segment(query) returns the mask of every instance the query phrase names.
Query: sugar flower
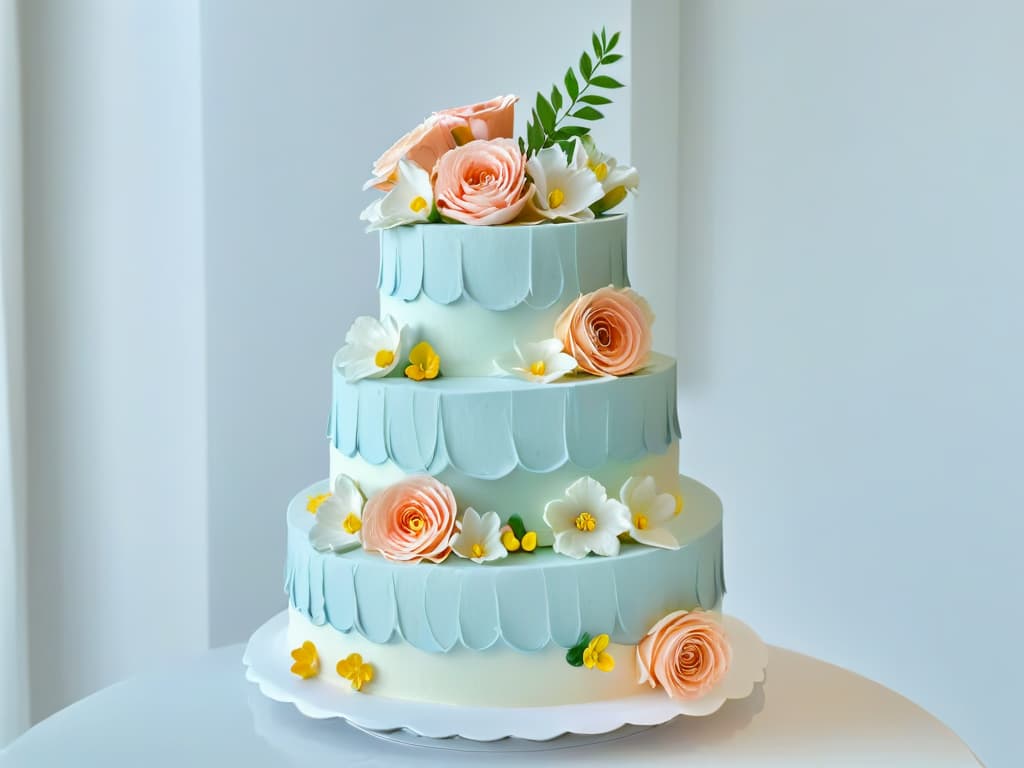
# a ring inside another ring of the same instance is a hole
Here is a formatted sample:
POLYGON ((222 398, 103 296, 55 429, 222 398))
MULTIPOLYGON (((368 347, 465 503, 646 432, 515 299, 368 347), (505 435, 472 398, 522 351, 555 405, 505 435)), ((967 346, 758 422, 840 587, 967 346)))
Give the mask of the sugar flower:
POLYGON ((353 690, 361 691, 364 685, 372 681, 375 674, 375 670, 372 664, 364 663, 361 654, 353 653, 339 661, 336 666, 338 675, 350 681, 353 690))
POLYGON ((544 520, 554 533, 553 551, 578 559, 592 552, 598 555, 613 556, 618 554, 620 548, 619 535, 629 530, 630 526, 629 510, 619 501, 608 498, 605 488, 590 476, 584 476, 568 487, 564 498, 549 502, 545 507, 544 520))
POLYGON ((590 208, 605 194, 601 184, 586 164, 587 157, 577 138, 573 159, 568 160, 565 152, 557 145, 539 150, 526 164, 526 170, 534 185, 535 191, 530 201, 531 211, 543 218, 551 220, 578 221, 592 219, 594 215, 590 208))
POLYGON ((528 381, 539 383, 551 383, 576 369, 576 362, 574 358, 563 351, 563 341, 553 338, 537 342, 526 343, 521 346, 513 341, 514 354, 494 362, 500 370, 528 381))
POLYGON ((380 552, 385 558, 399 562, 442 561, 451 553, 450 540, 456 529, 456 504, 452 490, 431 476, 419 475, 409 477, 379 492, 368 500, 363 510, 362 521, 362 542, 365 550, 380 552))
POLYGON ((319 509, 319 507, 332 495, 329 493, 323 493, 309 496, 307 502, 306 508, 308 512, 315 515, 319 509))
POLYGON ((725 676, 732 659, 731 646, 720 624, 713 614, 698 610, 690 611, 681 610, 667 615, 653 626, 637 646, 636 655, 639 684, 647 683, 652 687, 661 686, 670 697, 680 699, 696 699, 707 693, 725 676))
POLYGON ((387 375, 395 368, 401 356, 402 338, 404 329, 392 316, 387 316, 381 321, 369 316, 361 316, 356 319, 346 334, 345 343, 338 354, 338 360, 347 382, 351 383, 367 378, 379 378, 387 375))
MULTIPOLYGON (((590 207, 594 213, 603 213, 615 207, 624 200, 628 192, 635 191, 639 185, 639 174, 634 167, 619 165, 613 157, 602 152, 595 145, 589 134, 581 139, 583 161, 601 185, 603 196, 590 207)), ((579 144, 576 152, 580 152, 579 144)))
POLYGON ((497 225, 511 222, 521 213, 533 191, 533 187, 527 183, 525 169, 526 159, 514 141, 508 137, 489 140, 474 140, 443 155, 435 167, 432 175, 437 209, 442 216, 460 223, 474 225, 497 225))
POLYGON ((613 670, 615 665, 614 659, 611 654, 606 651, 610 641, 608 634, 600 634, 590 640, 582 655, 583 665, 589 669, 596 668, 603 672, 609 672, 613 670))
POLYGON ((364 184, 363 190, 375 187, 383 191, 389 191, 399 182, 399 164, 403 159, 429 173, 441 156, 456 146, 455 140, 452 134, 452 129, 466 123, 460 118, 434 113, 418 126, 400 138, 378 158, 373 167, 373 177, 364 184))
POLYGON ((367 232, 386 229, 407 224, 424 223, 430 220, 434 205, 433 192, 428 172, 404 159, 399 161, 399 168, 395 185, 386 195, 370 204, 360 215, 360 219, 368 222, 367 232))
POLYGON ((405 376, 416 381, 431 380, 437 377, 440 371, 440 358, 428 342, 420 342, 411 350, 409 358, 410 363, 405 370, 405 376))
POLYGON ((658 494, 653 476, 628 478, 620 490, 620 500, 628 507, 631 519, 630 536, 636 542, 650 546, 668 549, 678 549, 680 545, 674 535, 664 526, 675 517, 676 498, 668 493, 658 494))
POLYGON ((493 511, 488 512, 481 516, 474 508, 468 507, 463 514, 459 532, 453 535, 450 542, 452 551, 458 556, 469 559, 477 563, 481 563, 506 557, 508 553, 500 534, 501 522, 497 513, 493 511))
POLYGON ((630 288, 617 288, 609 286, 581 296, 564 310, 556 322, 555 336, 562 340, 566 351, 573 356, 581 370, 597 375, 623 376, 635 372, 647 364, 652 342, 651 327, 654 317, 647 302, 630 288))
POLYGON ((335 480, 334 493, 326 498, 316 511, 316 520, 309 534, 309 540, 314 549, 323 552, 329 551, 340 552, 360 546, 360 531, 362 527, 361 513, 363 508, 363 498, 353 479, 340 473, 335 480))
POLYGON ((519 97, 512 95, 496 97, 488 101, 461 107, 447 109, 436 113, 438 116, 455 118, 464 122, 470 136, 475 139, 511 138, 513 133, 514 113, 514 106, 519 97))
POLYGON ((320 668, 320 662, 316 647, 311 641, 304 641, 302 646, 291 651, 291 656, 295 663, 291 667, 289 671, 303 679, 308 679, 318 675, 320 668))

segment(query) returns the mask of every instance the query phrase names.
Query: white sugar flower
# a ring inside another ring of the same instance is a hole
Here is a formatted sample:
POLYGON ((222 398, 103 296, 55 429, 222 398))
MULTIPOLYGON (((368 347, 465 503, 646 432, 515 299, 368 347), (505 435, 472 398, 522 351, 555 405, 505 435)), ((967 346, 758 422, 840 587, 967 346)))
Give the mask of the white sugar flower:
POLYGON ((629 533, 633 540, 644 545, 668 549, 678 549, 680 546, 674 535, 664 526, 674 518, 677 502, 675 497, 667 493, 658 494, 653 476, 628 478, 620 490, 620 500, 628 508, 631 522, 629 533))
POLYGON ((591 208, 594 213, 603 213, 615 207, 625 199, 627 192, 635 191, 639 184, 639 173, 634 167, 619 165, 615 158, 600 151, 590 136, 584 136, 577 148, 578 153, 582 147, 583 162, 592 172, 602 187, 603 195, 591 208))
POLYGON ((450 544, 453 552, 457 555, 477 563, 481 563, 506 557, 508 552, 502 542, 500 533, 501 522, 497 513, 493 511, 488 512, 481 516, 471 507, 467 507, 463 514, 460 530, 451 537, 450 544))
POLYGON ((369 316, 361 316, 356 318, 345 337, 345 345, 341 348, 338 359, 347 382, 352 383, 365 378, 378 378, 388 375, 395 367, 401 358, 402 335, 404 330, 393 317, 387 316, 381 321, 369 316))
POLYGON ((526 343, 521 347, 513 340, 514 355, 495 361, 495 365, 504 372, 532 382, 541 383, 550 383, 573 371, 577 366, 575 359, 564 352, 563 342, 555 337, 538 342, 526 343))
POLYGON ((564 151, 557 145, 539 150, 526 164, 526 169, 535 186, 535 192, 530 204, 533 211, 541 217, 552 220, 580 221, 594 218, 590 207, 602 198, 604 191, 594 174, 586 165, 587 156, 577 138, 572 161, 568 160, 564 151))
POLYGON ((434 203, 432 188, 428 172, 413 163, 403 159, 398 162, 398 179, 395 185, 384 197, 374 201, 360 214, 360 219, 368 222, 367 232, 391 228, 400 225, 429 222, 434 203))
POLYGON ((578 559, 590 552, 605 556, 613 556, 618 554, 620 547, 618 536, 630 529, 629 511, 624 504, 608 497, 605 488, 598 482, 587 475, 572 483, 566 491, 565 498, 549 502, 545 507, 544 520, 554 533, 553 551, 578 559))
POLYGON ((363 506, 363 498, 353 479, 340 473, 335 480, 334 492, 321 503, 316 513, 316 520, 309 534, 310 544, 318 551, 328 551, 341 552, 360 546, 361 515, 363 506))

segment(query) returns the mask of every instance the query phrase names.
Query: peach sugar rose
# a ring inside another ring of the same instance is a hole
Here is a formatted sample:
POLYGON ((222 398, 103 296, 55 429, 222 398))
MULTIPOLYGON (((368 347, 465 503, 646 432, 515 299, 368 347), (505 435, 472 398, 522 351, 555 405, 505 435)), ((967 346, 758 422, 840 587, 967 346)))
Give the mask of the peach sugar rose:
POLYGON ((697 610, 692 612, 680 611, 669 614, 651 628, 637 646, 638 684, 649 683, 651 687, 661 686, 671 698, 694 699, 707 693, 724 677, 731 661, 731 648, 722 628, 712 614, 697 610))
POLYGON ((525 172, 526 159, 514 141, 508 137, 489 140, 474 140, 443 155, 434 168, 433 180, 436 205, 442 216, 465 224, 478 225, 496 225, 511 222, 521 213, 533 191, 533 184, 527 184, 525 172))
POLYGON ((562 341, 566 352, 573 356, 582 370, 597 375, 623 376, 637 371, 647 363, 651 347, 651 327, 654 317, 646 301, 631 289, 609 286, 581 296, 562 312, 555 325, 555 336, 562 341))
POLYGON ((451 489, 429 475, 410 477, 379 492, 367 501, 362 512, 362 543, 365 550, 378 552, 392 561, 417 562, 425 559, 437 563, 442 561, 452 552, 448 541, 456 531, 457 506, 451 489))
POLYGON ((417 127, 400 138, 378 158, 373 167, 373 178, 364 184, 364 190, 373 187, 385 191, 392 189, 397 181, 398 163, 403 157, 430 173, 442 155, 457 146, 452 131, 459 128, 468 129, 474 139, 489 139, 512 136, 513 127, 515 96, 504 96, 477 104, 443 110, 433 114, 417 127))

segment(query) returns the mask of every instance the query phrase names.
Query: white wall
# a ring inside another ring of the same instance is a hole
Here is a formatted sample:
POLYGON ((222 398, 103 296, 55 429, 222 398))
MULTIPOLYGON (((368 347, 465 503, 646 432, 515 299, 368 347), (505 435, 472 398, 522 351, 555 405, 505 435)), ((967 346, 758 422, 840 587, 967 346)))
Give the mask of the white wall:
POLYGON ((29 653, 33 718, 39 718, 96 689, 161 662, 167 655, 206 648, 205 395, 198 2, 128 4, 115 0, 84 0, 74 3, 33 0, 20 4, 24 87, 24 131, 28 465, 29 653))
POLYGON ((921 704, 951 725, 991 768, 1020 764, 1017 717, 1024 676, 1017 658, 1024 628, 1023 587, 1024 489, 1018 478, 1024 427, 1022 343, 1024 336, 1024 152, 1023 47, 1024 7, 1020 3, 902 0, 881 4, 800 0, 710 0, 682 6, 684 198, 687 203, 679 290, 684 468, 717 488, 725 502, 728 608, 756 626, 769 641, 819 656, 879 680, 921 704))
MULTIPOLYGON (((578 7, 530 0, 511 10, 507 2, 447 2, 441 14, 435 5, 404 3, 350 4, 324 1, 305 3, 301 14, 288 2, 221 0, 203 5, 204 118, 206 158, 207 269, 209 357, 211 631, 214 644, 240 641, 271 614, 283 608, 284 510, 293 493, 327 474, 326 422, 330 401, 330 363, 354 316, 377 313, 377 239, 364 234, 357 215, 373 196, 360 190, 374 158, 402 133, 434 110, 513 92, 528 98, 560 78, 588 44, 593 25, 623 30, 622 53, 629 53, 629 4, 623 0, 591 2, 582 17, 578 7)), ((611 153, 626 158, 629 146, 629 90, 625 88, 601 125, 600 136, 611 153)), ((518 113, 520 130, 530 110, 521 103, 518 113)))

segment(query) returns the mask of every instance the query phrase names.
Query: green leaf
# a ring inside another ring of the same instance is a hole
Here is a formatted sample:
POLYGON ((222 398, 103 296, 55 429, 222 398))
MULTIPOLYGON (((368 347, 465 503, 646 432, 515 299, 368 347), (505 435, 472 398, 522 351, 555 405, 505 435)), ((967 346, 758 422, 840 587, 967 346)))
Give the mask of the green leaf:
POLYGON ((543 95, 538 92, 536 103, 536 112, 540 120, 540 124, 546 133, 551 133, 554 129, 556 119, 555 112, 551 105, 543 95))
POLYGON ((556 112, 561 109, 563 102, 562 95, 557 86, 558 85, 553 85, 551 95, 551 104, 555 111, 556 112))
POLYGON ((568 163, 572 162, 576 145, 574 140, 563 140, 558 142, 559 145, 566 157, 568 163))
POLYGON ((522 137, 518 137, 518 144, 520 151, 525 155, 527 150, 526 145, 522 137))
POLYGON ((526 532, 525 525, 520 515, 512 515, 507 522, 517 539, 522 540, 526 532))
POLYGON ((612 35, 612 36, 609 42, 605 47, 605 51, 609 52, 614 49, 618 41, 621 33, 617 32, 612 35))
POLYGON ((575 101, 579 94, 579 85, 574 72, 571 66, 566 72, 564 79, 566 90, 570 100, 575 101))
POLYGON ((586 106, 574 112, 571 116, 574 118, 586 120, 597 120, 602 118, 604 114, 590 106, 586 106))
POLYGON ((575 667, 583 667, 583 656, 584 648, 576 646, 567 650, 566 657, 566 661, 571 665, 575 667))
POLYGON ((607 51, 607 42, 606 31, 605 27, 602 27, 601 36, 602 45, 607 51))
POLYGON ((552 136, 557 140, 564 140, 579 136, 584 136, 590 132, 590 126, 570 125, 563 125, 552 136))
POLYGON ((624 84, 611 77, 604 75, 598 75, 589 80, 590 83, 598 87, 610 89, 624 87, 624 84))
POLYGON ((607 65, 612 64, 618 61, 623 58, 621 54, 607 54, 602 58, 601 63, 607 65))
POLYGON ((540 148, 544 140, 543 131, 541 127, 535 109, 532 114, 533 120, 527 126, 527 133, 528 145, 531 150, 535 151, 540 148))
POLYGON ((589 82, 593 69, 591 60, 588 54, 585 51, 580 58, 579 65, 580 71, 585 81, 589 82))
POLYGON ((596 33, 592 33, 592 44, 596 59, 601 60, 603 52, 601 43, 596 33))
POLYGON ((578 98, 580 102, 593 105, 603 105, 612 103, 611 98, 596 94, 584 94, 578 98))

